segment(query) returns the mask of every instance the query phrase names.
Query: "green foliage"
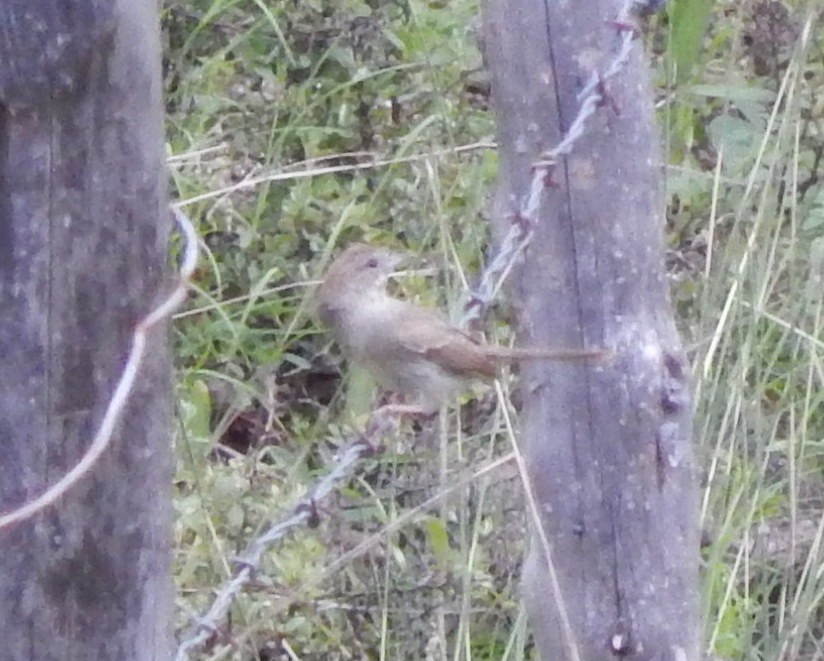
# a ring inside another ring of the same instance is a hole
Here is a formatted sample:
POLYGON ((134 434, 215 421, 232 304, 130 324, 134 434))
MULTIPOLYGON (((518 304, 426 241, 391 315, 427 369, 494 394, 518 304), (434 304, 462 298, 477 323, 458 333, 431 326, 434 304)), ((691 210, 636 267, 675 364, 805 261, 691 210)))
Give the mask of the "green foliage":
POLYGON ((671 29, 670 34, 669 53, 674 71, 674 79, 678 82, 685 82, 689 80, 695 66, 704 52, 703 44, 712 6, 714 0, 671 0, 668 7, 671 29))

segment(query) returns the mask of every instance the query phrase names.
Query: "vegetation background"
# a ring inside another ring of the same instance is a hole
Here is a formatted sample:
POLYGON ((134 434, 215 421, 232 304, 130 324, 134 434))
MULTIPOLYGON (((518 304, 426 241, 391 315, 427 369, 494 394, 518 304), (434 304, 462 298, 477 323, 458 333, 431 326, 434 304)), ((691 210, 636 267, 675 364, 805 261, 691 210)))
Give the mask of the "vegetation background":
MULTIPOLYGON (((326 471, 336 450, 362 423, 373 396, 363 376, 341 371, 337 353, 309 315, 311 287, 334 252, 350 240, 372 241, 428 255, 429 269, 403 281, 404 295, 454 311, 489 250, 487 222, 496 169, 493 117, 483 65, 479 0, 168 0, 163 10, 169 153, 175 196, 198 225, 206 252, 196 279, 197 292, 176 321, 178 387, 176 571, 179 631, 210 605, 215 590, 232 572, 231 558, 326 471)), ((694 367, 696 439, 702 483, 702 612, 707 653, 721 659, 824 659, 824 489, 824 378, 822 332, 824 237, 824 25, 815 1, 672 0, 665 11, 651 18, 643 39, 657 86, 667 189, 666 262, 682 333, 694 367)), ((320 510, 320 526, 293 534, 266 554, 263 570, 233 608, 231 619, 199 659, 487 659, 535 659, 517 590, 525 527, 518 474, 511 462, 485 472, 477 467, 512 451, 511 401, 517 401, 517 379, 493 389, 478 390, 445 418, 440 432, 408 428, 320 510)), ((489 335, 506 342, 506 307, 502 304, 489 316, 489 335)))

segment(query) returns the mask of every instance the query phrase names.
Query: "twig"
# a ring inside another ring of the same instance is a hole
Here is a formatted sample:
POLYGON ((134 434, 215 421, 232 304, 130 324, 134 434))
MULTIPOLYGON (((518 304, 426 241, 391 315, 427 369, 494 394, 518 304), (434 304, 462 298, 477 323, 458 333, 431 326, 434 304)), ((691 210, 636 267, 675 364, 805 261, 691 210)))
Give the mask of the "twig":
POLYGON ((79 462, 43 493, 27 503, 0 517, 0 530, 25 520, 53 504, 64 495, 91 470, 110 444, 114 429, 131 395, 145 352, 149 330, 163 320, 170 317, 186 298, 187 287, 197 262, 198 248, 198 237, 191 222, 180 210, 172 210, 185 239, 184 252, 177 285, 170 295, 158 306, 136 324, 132 339, 132 345, 125 366, 96 433, 89 447, 79 462))
MULTIPOLYGON (((210 191, 182 200, 176 204, 182 207, 224 196, 237 191, 255 187, 261 184, 282 181, 288 181, 354 171, 368 170, 400 164, 411 163, 435 157, 450 156, 478 150, 495 149, 495 142, 482 141, 452 148, 426 152, 393 158, 381 158, 370 152, 358 152, 347 154, 340 154, 341 158, 348 157, 362 158, 363 162, 309 168, 297 171, 277 171, 245 179, 235 184, 218 190, 210 191)), ((305 166, 311 162, 295 163, 292 167, 305 166)), ((322 159, 312 159, 317 162, 322 159)))

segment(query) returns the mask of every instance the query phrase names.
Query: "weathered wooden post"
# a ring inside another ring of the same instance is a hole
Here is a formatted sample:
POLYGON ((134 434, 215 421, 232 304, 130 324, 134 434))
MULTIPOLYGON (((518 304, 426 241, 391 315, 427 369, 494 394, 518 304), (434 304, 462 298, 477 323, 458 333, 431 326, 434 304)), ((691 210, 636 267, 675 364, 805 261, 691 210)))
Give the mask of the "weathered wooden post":
MULTIPOLYGON (((165 184, 158 3, 127 0, 7 0, 0 4, 0 385, 0 511, 8 512, 42 492, 76 462, 89 444, 121 372, 135 324, 166 290, 167 239, 170 223, 165 184)), ((155 330, 136 386, 108 453, 54 508, 0 533, 0 658, 20 661, 133 659, 169 659, 171 652, 172 589, 169 572, 170 522, 170 364, 165 333, 155 330)))
MULTIPOLYGON (((654 125, 652 96, 639 42, 624 70, 607 84, 611 99, 592 118, 587 132, 557 165, 539 211, 535 236, 515 277, 516 305, 522 344, 530 346, 607 346, 615 349, 613 362, 602 366, 533 363, 522 366, 522 443, 539 515, 523 576, 525 600, 541 657, 544 661, 624 659, 698 660, 698 540, 695 474, 692 460, 688 368, 674 325, 663 267, 662 229, 664 218, 660 140, 654 125), (545 531, 558 584, 554 583, 540 533, 545 531)), ((517 209, 532 180, 532 166, 542 151, 557 145, 576 116, 581 90, 595 71, 605 70, 626 32, 608 21, 619 15, 619 0, 568 3, 549 0, 488 0, 485 30, 486 58, 492 74, 500 153, 499 232, 506 231, 504 215, 517 209)))

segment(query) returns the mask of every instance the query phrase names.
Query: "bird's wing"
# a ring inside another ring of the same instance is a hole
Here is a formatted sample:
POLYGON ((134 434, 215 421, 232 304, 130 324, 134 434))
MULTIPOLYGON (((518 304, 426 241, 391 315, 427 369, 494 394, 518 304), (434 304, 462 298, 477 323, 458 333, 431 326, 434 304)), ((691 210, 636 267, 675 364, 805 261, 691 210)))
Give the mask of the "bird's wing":
POLYGON ((465 333, 449 324, 435 312, 408 304, 398 319, 397 336, 404 349, 438 365, 445 370, 461 377, 493 377, 497 372, 497 361, 495 356, 485 350, 484 346, 465 333))

